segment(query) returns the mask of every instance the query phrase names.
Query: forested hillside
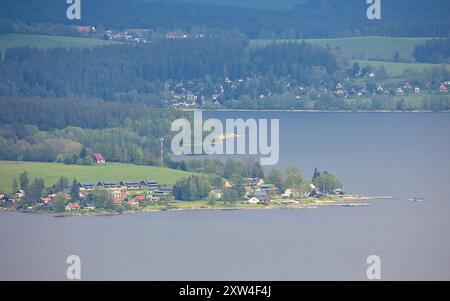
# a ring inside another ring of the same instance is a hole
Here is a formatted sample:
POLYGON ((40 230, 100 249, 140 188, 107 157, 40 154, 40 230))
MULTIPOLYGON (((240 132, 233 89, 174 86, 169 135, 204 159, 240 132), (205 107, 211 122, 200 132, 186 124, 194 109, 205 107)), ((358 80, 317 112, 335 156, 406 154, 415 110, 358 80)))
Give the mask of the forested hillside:
POLYGON ((53 0, 30 1, 24 0, 2 0, 0 6, 0 18, 7 18, 19 20, 29 23, 44 23, 87 24, 116 29, 133 28, 149 28, 162 31, 181 30, 188 32, 208 28, 242 32, 249 38, 312 38, 358 35, 423 36, 447 36, 450 28, 450 7, 447 0, 399 0, 383 1, 382 21, 369 21, 366 16, 367 4, 362 0, 355 1, 333 0, 299 1, 294 9, 279 9, 275 10, 211 5, 198 3, 179 3, 171 1, 105 0, 91 0, 83 2, 83 18, 78 22, 68 20, 65 15, 66 6, 65 1, 53 0))
MULTIPOLYGON (((4 59, 0 64, 0 95, 29 95, 46 97, 79 96, 94 97, 111 100, 120 98, 121 94, 131 92, 145 96, 145 102, 161 106, 163 97, 159 97, 165 90, 164 81, 171 80, 177 81, 184 80, 206 79, 204 89, 208 91, 208 83, 214 82, 219 78, 238 79, 248 77, 291 77, 300 83, 306 83, 307 79, 306 73, 313 67, 323 67, 323 77, 337 70, 338 64, 335 56, 330 50, 304 43, 272 44, 259 48, 247 49, 248 40, 240 38, 166 40, 149 44, 104 46, 91 49, 67 49, 57 48, 45 50, 33 48, 14 48, 7 52, 4 59)), ((277 85, 272 78, 272 86, 277 85)))
MULTIPOLYGON (((160 144, 159 139, 163 137, 169 142, 171 137, 170 128, 171 121, 184 116, 182 112, 152 108, 137 104, 127 104, 88 99, 52 99, 4 97, 0 97, 0 106, 2 110, 2 127, 0 127, 0 160, 19 160, 49 162, 58 161, 70 164, 93 164, 90 160, 92 152, 101 152, 110 161, 154 165, 159 164, 160 144)), ((166 145, 167 151, 170 146, 166 145)))

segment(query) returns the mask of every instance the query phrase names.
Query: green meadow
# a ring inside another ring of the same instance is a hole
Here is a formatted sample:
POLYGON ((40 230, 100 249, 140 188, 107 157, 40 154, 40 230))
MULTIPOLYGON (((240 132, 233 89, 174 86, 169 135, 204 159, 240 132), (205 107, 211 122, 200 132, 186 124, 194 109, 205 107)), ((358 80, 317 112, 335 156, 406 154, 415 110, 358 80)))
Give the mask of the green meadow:
POLYGON ((63 47, 67 48, 72 47, 90 47, 102 45, 114 44, 118 42, 87 38, 76 37, 58 36, 42 35, 20 34, 2 34, 0 37, 0 50, 3 54, 8 48, 17 47, 29 47, 44 48, 63 47))
POLYGON ((136 180, 153 179, 165 185, 173 185, 178 179, 189 176, 191 173, 178 170, 151 166, 146 166, 127 164, 109 163, 102 165, 87 166, 77 165, 67 165, 58 163, 22 162, 14 161, 0 161, 0 189, 4 192, 11 192, 13 179, 18 177, 22 172, 27 171, 30 178, 44 178, 46 186, 51 186, 62 176, 67 177, 71 182, 74 177, 81 182, 97 182, 102 180, 107 181, 136 180))
POLYGON ((376 68, 380 66, 384 66, 386 72, 389 78, 395 78, 402 77, 404 72, 409 69, 415 71, 431 70, 431 69, 444 66, 450 72, 450 64, 434 64, 412 63, 398 63, 381 61, 359 60, 354 60, 354 62, 358 62, 361 68, 369 65, 376 68))
MULTIPOLYGON (((357 59, 390 60, 396 52, 399 52, 401 59, 410 59, 415 46, 415 45, 423 43, 429 38, 414 38, 392 37, 368 36, 363 37, 353 37, 324 39, 306 39, 303 41, 323 46, 328 46, 331 48, 339 48, 344 52, 348 53, 352 58, 357 59)), ((261 46, 273 42, 301 42, 301 39, 294 40, 282 39, 273 40, 255 39, 257 40, 251 40, 251 46, 261 46)))
MULTIPOLYGON (((323 46, 328 46, 331 48, 340 48, 343 52, 348 54, 352 60, 351 62, 358 62, 362 68, 368 65, 375 67, 383 65, 387 74, 388 78, 385 82, 396 81, 402 78, 405 71, 409 69, 415 71, 429 70, 443 65, 436 64, 410 63, 401 63, 389 62, 397 51, 400 55, 400 59, 407 60, 411 60, 415 45, 423 43, 429 38, 409 38, 368 36, 366 37, 352 37, 328 39, 306 39, 303 41, 323 46)), ((304 40, 299 39, 295 40, 284 39, 270 40, 259 40, 251 40, 251 46, 256 47, 266 45, 273 42, 281 43, 282 42, 300 42, 304 40)), ((444 65, 450 72, 450 64, 444 64, 444 65)))

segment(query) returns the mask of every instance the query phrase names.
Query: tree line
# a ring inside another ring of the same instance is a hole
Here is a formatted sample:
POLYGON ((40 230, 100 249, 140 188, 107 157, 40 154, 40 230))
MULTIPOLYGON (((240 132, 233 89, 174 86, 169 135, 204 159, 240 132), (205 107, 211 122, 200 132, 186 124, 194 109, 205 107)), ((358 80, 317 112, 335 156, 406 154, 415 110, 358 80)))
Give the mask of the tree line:
POLYGON ((91 164, 91 154, 98 151, 109 161, 153 165, 159 164, 160 146, 159 138, 164 137, 166 142, 163 146, 166 152, 169 153, 171 133, 170 126, 172 121, 181 117, 190 118, 188 114, 179 111, 165 110, 150 107, 138 104, 128 104, 95 100, 71 99, 50 99, 7 97, 0 97, 0 104, 2 108, 2 125, 0 129, 0 159, 51 162, 62 162, 70 164, 91 164))
POLYGON ((290 167, 283 169, 272 169, 265 174, 258 162, 250 159, 241 161, 229 159, 225 162, 214 159, 207 158, 205 159, 178 162, 180 168, 194 172, 203 175, 195 175, 178 180, 173 189, 173 195, 178 200, 190 201, 208 199, 211 205, 216 198, 209 195, 211 189, 219 189, 222 194, 221 200, 225 202, 232 203, 242 200, 245 197, 246 191, 243 185, 245 178, 253 178, 264 179, 265 183, 274 185, 279 194, 283 194, 286 189, 296 189, 304 195, 308 195, 313 190, 324 193, 331 193, 336 189, 343 188, 342 182, 334 175, 327 171, 320 172, 316 167, 311 180, 306 179, 299 168, 294 167, 290 167), (225 185, 225 181, 232 185, 225 185))
POLYGON ((413 52, 413 56, 418 62, 425 63, 450 63, 450 38, 446 39, 434 39, 428 40, 423 44, 416 45, 413 52))
POLYGON ((165 40, 144 44, 134 44, 99 46, 91 49, 63 48, 40 49, 27 47, 9 49, 0 63, 0 95, 13 95, 51 97, 88 97, 112 100, 126 96, 128 101, 135 94, 149 104, 162 107, 163 93, 167 93, 166 82, 198 79, 215 82, 219 79, 242 79, 248 77, 270 76, 274 78, 268 88, 272 90, 276 86, 275 79, 291 77, 299 83, 307 83, 309 71, 314 67, 323 67, 325 76, 338 69, 338 64, 334 53, 329 49, 306 43, 274 43, 263 47, 249 48, 249 41, 234 35, 214 38, 175 40, 165 40))

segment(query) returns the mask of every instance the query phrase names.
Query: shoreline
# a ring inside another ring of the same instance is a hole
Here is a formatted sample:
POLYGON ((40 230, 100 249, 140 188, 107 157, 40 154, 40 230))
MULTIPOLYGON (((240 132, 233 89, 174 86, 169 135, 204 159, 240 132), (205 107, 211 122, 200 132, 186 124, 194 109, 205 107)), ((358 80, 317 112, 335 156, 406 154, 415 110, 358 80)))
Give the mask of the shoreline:
POLYGON ((450 113, 450 110, 441 111, 423 110, 319 110, 309 109, 311 110, 303 109, 212 109, 198 108, 194 109, 186 108, 181 109, 176 110, 187 112, 201 111, 204 112, 286 112, 309 113, 450 113))
MULTIPOLYGON (((394 199, 394 196, 373 196, 349 195, 340 198, 332 199, 311 199, 306 203, 299 202, 298 204, 285 204, 278 202, 274 202, 268 205, 258 205, 244 204, 242 203, 230 206, 224 205, 199 205, 194 202, 193 206, 180 207, 176 207, 176 204, 181 202, 175 202, 174 207, 154 208, 145 207, 134 210, 126 210, 122 212, 87 210, 63 212, 57 213, 35 210, 10 210, 3 208, 2 213, 15 212, 27 214, 46 214, 55 217, 69 217, 92 216, 115 216, 136 214, 145 213, 186 211, 223 211, 246 210, 262 210, 285 209, 297 210, 306 209, 318 209, 321 207, 370 207, 370 203, 363 203, 363 201, 388 200, 394 199)), ((185 202, 182 204, 186 204, 189 202, 185 202)))

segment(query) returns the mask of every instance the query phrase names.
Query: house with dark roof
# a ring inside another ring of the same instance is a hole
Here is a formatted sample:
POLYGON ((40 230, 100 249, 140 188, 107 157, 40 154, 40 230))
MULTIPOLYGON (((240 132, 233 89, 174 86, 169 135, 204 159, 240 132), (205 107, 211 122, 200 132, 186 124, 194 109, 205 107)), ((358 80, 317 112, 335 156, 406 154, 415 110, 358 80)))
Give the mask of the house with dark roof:
POLYGON ((124 188, 126 188, 130 190, 137 190, 141 188, 140 182, 139 181, 129 180, 124 180, 120 182, 120 185, 124 188))
POLYGON ((95 185, 94 183, 82 182, 81 181, 78 185, 80 188, 80 190, 85 190, 90 191, 94 189, 95 185))
POLYGON ((325 195, 321 192, 315 189, 314 189, 309 193, 308 197, 313 198, 323 198, 324 196, 325 195))
POLYGON ((270 203, 270 199, 268 193, 264 191, 256 191, 252 194, 252 198, 256 198, 260 203, 264 204, 268 204, 270 203))
POLYGON ((115 182, 101 181, 99 182, 98 182, 97 186, 108 189, 113 189, 118 188, 119 184, 115 182))
POLYGON ((49 197, 43 197, 41 198, 36 201, 36 205, 39 206, 44 206, 51 207, 53 204, 53 202, 51 198, 49 197))
POLYGON ((82 202, 81 207, 83 209, 95 210, 96 208, 95 204, 90 197, 89 198, 85 198, 82 202))
POLYGON ((159 184, 157 181, 153 180, 143 180, 141 181, 140 182, 141 188, 148 189, 154 189, 158 188, 159 184))
POLYGON ((100 153, 94 153, 92 158, 94 163, 97 164, 102 164, 106 163, 106 161, 102 154, 100 153))
POLYGON ((277 187, 276 189, 275 185, 271 184, 262 184, 258 186, 261 191, 264 191, 268 193, 277 193, 277 187))
POLYGON ((5 196, 1 197, 0 198, 0 204, 7 206, 13 204, 14 202, 14 200, 5 196))
POLYGON ((165 186, 167 187, 161 187, 155 190, 154 192, 157 196, 158 195, 162 196, 169 195, 172 193, 172 187, 165 186))
POLYGON ((336 188, 338 189, 334 189, 332 192, 333 195, 338 195, 343 196, 345 193, 343 189, 341 188, 336 188))

